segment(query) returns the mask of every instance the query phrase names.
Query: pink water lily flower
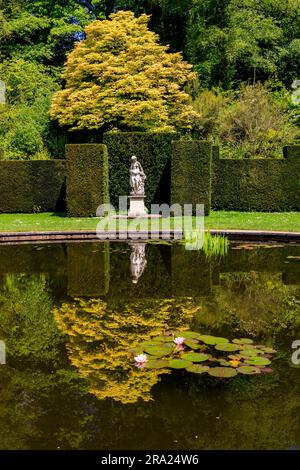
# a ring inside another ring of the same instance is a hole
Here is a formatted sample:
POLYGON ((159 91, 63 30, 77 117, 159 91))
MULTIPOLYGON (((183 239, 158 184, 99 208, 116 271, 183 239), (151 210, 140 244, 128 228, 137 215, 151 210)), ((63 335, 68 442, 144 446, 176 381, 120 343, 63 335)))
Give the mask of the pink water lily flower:
POLYGON ((143 366, 147 361, 147 356, 144 354, 140 354, 134 357, 136 364, 136 365, 141 366, 143 366))
POLYGON ((185 340, 185 338, 183 337, 176 337, 175 339, 174 337, 174 342, 177 346, 182 345, 183 345, 183 344, 185 340))

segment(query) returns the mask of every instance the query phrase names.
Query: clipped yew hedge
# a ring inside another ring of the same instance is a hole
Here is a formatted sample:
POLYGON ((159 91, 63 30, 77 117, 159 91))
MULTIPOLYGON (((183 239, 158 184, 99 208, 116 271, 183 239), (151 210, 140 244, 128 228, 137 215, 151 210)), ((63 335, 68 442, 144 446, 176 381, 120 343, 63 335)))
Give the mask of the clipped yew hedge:
POLYGON ((57 211, 64 210, 65 206, 65 189, 66 169, 64 160, 43 160, 20 161, 4 160, 0 162, 0 213, 25 213, 38 212, 57 211))
POLYGON ((106 146, 102 144, 68 144, 66 147, 67 173, 67 211, 69 216, 74 217, 83 217, 96 216, 98 206, 109 202, 108 162, 108 155, 106 146))
POLYGON ((171 200, 172 204, 179 204, 182 206, 185 204, 192 204, 195 211, 197 204, 204 204, 205 214, 209 215, 211 204, 211 173, 212 151, 212 146, 207 143, 199 141, 175 141, 172 146, 172 172, 171 195, 171 200))
POLYGON ((285 158, 279 159, 223 159, 219 157, 219 148, 215 147, 213 153, 213 163, 212 208, 216 210, 255 211, 275 212, 278 211, 300 211, 300 146, 289 146, 284 149, 284 154, 285 158))
POLYGON ((177 139, 178 135, 175 133, 112 132, 104 134, 104 144, 108 147, 109 163, 110 199, 115 208, 118 208, 119 196, 128 196, 130 192, 129 176, 130 160, 132 155, 136 155, 142 166, 147 177, 145 189, 146 195, 146 204, 150 210, 151 203, 170 203, 170 188, 171 184, 170 177, 172 141, 177 139))

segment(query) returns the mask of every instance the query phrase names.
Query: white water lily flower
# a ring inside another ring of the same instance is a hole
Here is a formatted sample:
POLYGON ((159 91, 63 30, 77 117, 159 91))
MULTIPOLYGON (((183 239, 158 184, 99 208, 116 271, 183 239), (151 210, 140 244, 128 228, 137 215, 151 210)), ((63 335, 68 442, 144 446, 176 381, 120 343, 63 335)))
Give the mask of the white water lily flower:
POLYGON ((182 345, 184 343, 185 339, 184 337, 177 337, 174 339, 174 343, 177 345, 182 345))
POLYGON ((135 361, 138 365, 142 365, 146 363, 147 361, 147 356, 144 354, 140 354, 134 357, 135 361))

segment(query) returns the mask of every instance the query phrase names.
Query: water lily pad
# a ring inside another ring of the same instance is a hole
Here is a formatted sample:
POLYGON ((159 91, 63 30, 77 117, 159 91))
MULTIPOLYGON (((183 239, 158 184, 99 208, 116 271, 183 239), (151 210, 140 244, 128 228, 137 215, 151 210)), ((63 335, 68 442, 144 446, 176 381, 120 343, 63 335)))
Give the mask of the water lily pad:
POLYGON ((238 344, 252 344, 253 342, 253 340, 246 338, 242 338, 240 339, 235 339, 231 342, 233 343, 238 344))
POLYGON ((230 343, 220 343, 222 344, 217 344, 215 345, 215 349, 219 351, 231 352, 239 350, 239 347, 237 345, 230 343))
POLYGON ((209 355, 202 353, 197 353, 189 352, 191 353, 186 353, 182 355, 182 359, 187 360, 193 362, 203 362, 209 359, 209 355))
POLYGON ((200 335, 199 340, 203 341, 205 344, 214 345, 221 343, 223 344, 229 341, 227 340, 229 339, 218 337, 217 337, 209 335, 200 335))
POLYGON ((252 344, 239 344, 233 343, 237 345, 235 346, 238 346, 240 350, 246 349, 248 350, 252 349, 250 350, 256 350, 257 348, 258 347, 252 344))
POLYGON ((152 338, 152 341, 158 342, 162 342, 171 343, 173 342, 173 338, 170 336, 157 336, 159 337, 152 338))
POLYGON ((264 348, 260 348, 265 352, 263 353, 271 354, 275 354, 277 351, 269 347, 262 347, 264 348))
POLYGON ((135 356, 141 354, 143 354, 144 350, 142 349, 144 348, 138 347, 130 349, 129 348, 129 352, 135 356))
POLYGON ((183 369, 188 367, 192 365, 192 362, 187 360, 181 359, 173 359, 169 361, 168 360, 168 364, 170 368, 175 369, 183 369))
POLYGON ((200 337, 200 333, 199 333, 192 331, 185 331, 181 332, 177 332, 175 336, 183 337, 189 339, 198 339, 200 337))
POLYGON ((158 342, 153 340, 148 340, 150 341, 144 341, 141 343, 140 343, 139 347, 143 348, 143 351, 146 347, 157 346, 158 344, 158 342))
POLYGON ((145 352, 149 354, 154 356, 161 357, 169 355, 174 349, 174 348, 173 344, 165 344, 161 343, 163 344, 159 344, 148 346, 144 348, 145 352))
POLYGON ((271 361, 268 359, 264 357, 252 357, 246 360, 247 364, 252 365, 262 366, 271 364, 271 361))
POLYGON ((195 364, 193 364, 185 369, 189 372, 190 372, 198 374, 201 374, 206 372, 210 369, 208 368, 210 367, 201 365, 195 364))
POLYGON ((253 375, 257 374, 261 372, 259 368, 252 366, 242 366, 237 369, 237 371, 240 373, 246 375, 253 375))
POLYGON ((253 349, 244 349, 246 350, 241 350, 239 354, 240 354, 241 357, 253 357, 251 356, 256 357, 257 355, 257 351, 253 349))
POLYGON ((186 339, 183 343, 192 349, 198 349, 202 346, 196 341, 191 339, 186 339))
POLYGON ((224 367, 230 367, 231 365, 229 362, 224 359, 219 359, 218 361, 221 366, 224 367))
POLYGON ((273 369, 268 367, 260 367, 260 371, 263 373, 272 373, 273 371, 273 369))
POLYGON ((153 359, 155 360, 150 360, 145 363, 145 367, 151 369, 157 369, 168 368, 169 364, 169 362, 168 360, 158 359, 157 360, 153 359))
POLYGON ((208 374, 214 377, 224 378, 228 378, 236 376, 237 374, 236 370, 228 367, 215 367, 209 369, 208 374))

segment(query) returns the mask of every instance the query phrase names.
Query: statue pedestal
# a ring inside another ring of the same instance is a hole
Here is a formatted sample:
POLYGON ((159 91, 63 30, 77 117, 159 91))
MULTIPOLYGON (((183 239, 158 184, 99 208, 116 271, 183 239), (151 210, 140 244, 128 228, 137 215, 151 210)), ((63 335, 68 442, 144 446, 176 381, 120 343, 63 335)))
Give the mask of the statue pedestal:
POLYGON ((130 203, 130 207, 128 213, 128 218, 147 217, 147 214, 148 216, 145 206, 145 196, 143 195, 130 195, 129 197, 130 203))

